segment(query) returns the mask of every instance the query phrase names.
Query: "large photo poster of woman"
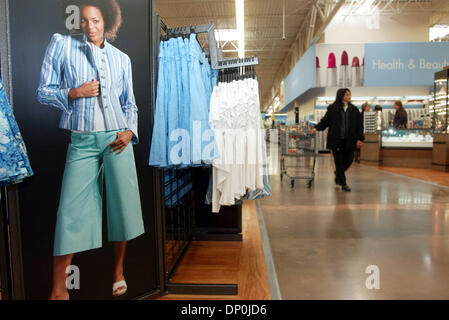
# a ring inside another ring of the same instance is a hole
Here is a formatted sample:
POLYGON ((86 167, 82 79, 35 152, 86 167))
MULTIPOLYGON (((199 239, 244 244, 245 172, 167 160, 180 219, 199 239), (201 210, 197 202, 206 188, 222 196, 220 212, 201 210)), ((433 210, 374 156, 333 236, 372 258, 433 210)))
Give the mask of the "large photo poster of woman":
POLYGON ((151 44, 150 29, 151 1, 139 0, 48 0, 32 2, 10 0, 13 87, 16 115, 29 151, 36 176, 21 187, 18 194, 21 207, 25 289, 27 298, 49 299, 136 298, 157 288, 153 184, 152 172, 144 162, 148 158, 151 114, 150 80, 151 44))

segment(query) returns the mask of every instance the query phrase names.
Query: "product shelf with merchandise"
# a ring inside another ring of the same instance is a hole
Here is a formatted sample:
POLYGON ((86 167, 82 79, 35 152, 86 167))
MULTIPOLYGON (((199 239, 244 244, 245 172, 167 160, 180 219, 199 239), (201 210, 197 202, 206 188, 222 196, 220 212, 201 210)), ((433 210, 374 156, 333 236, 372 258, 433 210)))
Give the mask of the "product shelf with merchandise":
POLYGON ((435 73, 434 78, 434 93, 433 102, 430 108, 431 110, 434 133, 434 146, 432 158, 432 169, 440 171, 449 171, 449 125, 448 121, 449 105, 449 93, 448 89, 449 71, 447 68, 435 73))

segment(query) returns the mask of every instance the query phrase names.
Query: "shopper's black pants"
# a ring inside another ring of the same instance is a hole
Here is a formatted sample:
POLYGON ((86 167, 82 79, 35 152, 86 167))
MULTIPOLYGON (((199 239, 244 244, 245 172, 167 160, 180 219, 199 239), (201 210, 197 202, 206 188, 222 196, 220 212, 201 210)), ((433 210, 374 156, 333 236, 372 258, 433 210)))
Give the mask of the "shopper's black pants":
POLYGON ((336 148, 332 150, 334 158, 336 170, 336 181, 343 186, 347 184, 345 173, 350 167, 352 165, 354 158, 354 148, 348 147, 346 142, 341 140, 340 147, 336 148))

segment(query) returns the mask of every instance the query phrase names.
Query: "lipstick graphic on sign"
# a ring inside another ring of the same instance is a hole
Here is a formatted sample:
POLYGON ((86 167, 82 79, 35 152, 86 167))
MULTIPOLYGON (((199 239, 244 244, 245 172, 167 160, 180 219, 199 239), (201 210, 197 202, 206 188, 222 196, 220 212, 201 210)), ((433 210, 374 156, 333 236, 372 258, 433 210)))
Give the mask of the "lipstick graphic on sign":
POLYGON ((361 68, 361 86, 364 86, 364 58, 363 56, 363 60, 361 68))
POLYGON ((317 81, 316 85, 317 87, 321 87, 321 77, 320 73, 321 69, 320 68, 320 64, 319 57, 316 57, 316 81, 317 81))
POLYGON ((341 87, 346 87, 350 85, 350 71, 348 61, 348 55, 346 51, 343 51, 341 58, 341 64, 339 72, 339 76, 338 85, 341 87))
POLYGON ((360 65, 359 59, 358 57, 354 57, 352 62, 351 73, 352 73, 352 77, 351 86, 354 87, 362 86, 361 70, 360 65))
POLYGON ((336 87, 337 85, 337 75, 336 60, 335 55, 334 53, 330 53, 328 59, 327 79, 327 86, 330 87, 336 87))

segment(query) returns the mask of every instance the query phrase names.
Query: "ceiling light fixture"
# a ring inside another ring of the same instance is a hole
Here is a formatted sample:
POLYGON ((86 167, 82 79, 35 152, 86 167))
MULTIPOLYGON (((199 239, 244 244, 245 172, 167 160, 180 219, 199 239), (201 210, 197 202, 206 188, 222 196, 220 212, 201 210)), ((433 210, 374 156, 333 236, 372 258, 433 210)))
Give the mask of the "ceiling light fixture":
POLYGON ((219 42, 224 42, 237 41, 239 40, 238 36, 239 34, 237 29, 216 29, 215 32, 216 40, 219 42))
POLYGON ((238 36, 239 58, 244 58, 245 56, 245 28, 244 7, 244 0, 236 0, 235 7, 236 5, 236 12, 237 26, 238 36))

